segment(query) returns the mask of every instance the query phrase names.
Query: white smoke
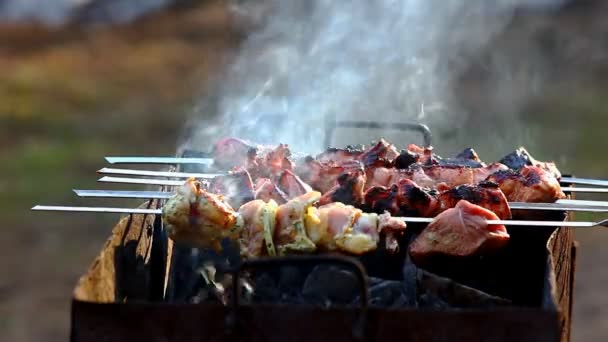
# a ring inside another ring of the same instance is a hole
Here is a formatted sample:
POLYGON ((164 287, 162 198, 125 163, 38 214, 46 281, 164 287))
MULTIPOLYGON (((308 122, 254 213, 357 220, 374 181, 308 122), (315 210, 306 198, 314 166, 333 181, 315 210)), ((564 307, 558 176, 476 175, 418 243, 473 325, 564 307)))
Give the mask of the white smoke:
MULTIPOLYGON (((439 0, 356 0, 342 1, 320 0, 269 0, 264 2, 268 11, 257 29, 251 32, 221 84, 211 109, 217 116, 213 124, 206 117, 195 130, 189 142, 191 146, 205 149, 205 144, 222 135, 233 135, 264 143, 288 143, 295 151, 316 152, 325 147, 322 139, 326 120, 334 118, 390 122, 422 122, 437 130, 457 129, 465 124, 466 111, 455 100, 450 81, 470 65, 472 57, 508 24, 517 8, 544 8, 561 4, 561 0, 439 0)), ((516 114, 521 100, 533 89, 534 83, 513 83, 512 76, 501 71, 496 89, 506 99, 505 110, 516 114)), ((374 139, 389 133, 383 132, 352 131, 333 141, 337 144, 360 143, 362 139, 374 139)), ((412 141, 394 141, 401 144, 412 141)), ((492 68, 502 65, 487 65, 492 68)))

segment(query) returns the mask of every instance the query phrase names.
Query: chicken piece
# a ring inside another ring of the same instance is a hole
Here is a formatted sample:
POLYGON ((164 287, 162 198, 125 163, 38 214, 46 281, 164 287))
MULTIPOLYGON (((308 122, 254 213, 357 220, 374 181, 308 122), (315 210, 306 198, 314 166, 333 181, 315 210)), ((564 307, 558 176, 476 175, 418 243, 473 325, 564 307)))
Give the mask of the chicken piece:
POLYGON ((203 190, 199 181, 191 178, 182 186, 178 188, 175 195, 167 201, 162 210, 162 220, 169 237, 176 242, 203 248, 209 248, 221 251, 221 241, 226 238, 237 241, 243 226, 242 219, 225 200, 223 196, 214 194, 203 190))
POLYGON ((562 199, 566 197, 562 191, 559 183, 555 177, 550 173, 542 168, 531 166, 523 166, 520 172, 509 170, 497 172, 487 178, 487 180, 498 184, 500 188, 510 202, 527 202, 552 203, 559 199, 562 199))
POLYGON ((441 213, 432 221, 410 245, 409 252, 414 262, 419 265, 423 264, 435 256, 440 255, 455 257, 469 257, 493 252, 505 246, 508 242, 510 237, 504 225, 488 225, 486 220, 498 220, 497 215, 488 210, 464 200, 460 200, 456 206, 441 213))
POLYGON ((254 200, 246 203, 237 210, 243 221, 243 227, 239 240, 241 248, 241 256, 248 258, 258 257, 264 255, 268 255, 272 256, 276 254, 273 242, 273 238, 275 227, 275 217, 278 206, 272 199, 267 203, 261 200, 254 200))
MULTIPOLYGON (((305 218, 307 234, 320 250, 327 251, 339 251, 359 255, 376 250, 380 237, 379 232, 383 229, 388 234, 395 235, 404 231, 406 226, 402 220, 391 219, 388 213, 380 216, 374 213, 364 213, 359 209, 339 202, 335 202, 317 208, 313 207, 309 208, 305 218)), ((391 246, 395 250, 397 246, 391 246)))
POLYGON ((283 255, 291 253, 310 253, 316 251, 316 246, 307 236, 304 224, 304 216, 308 209, 310 207, 321 198, 321 193, 314 191, 297 197, 278 207, 276 217, 276 225, 274 239, 278 254, 283 255))
POLYGON ((441 205, 437 198, 436 192, 429 189, 425 189, 421 187, 413 181, 408 179, 401 179, 397 186, 397 201, 402 212, 406 215, 425 217, 433 217, 441 211, 441 205))
POLYGON ((253 183, 249 172, 243 169, 236 170, 238 171, 233 171, 226 175, 217 176, 210 182, 209 191, 216 194, 224 195, 231 207, 236 208, 249 201, 253 200, 255 196, 253 183))
MULTIPOLYGON (((474 168, 451 165, 444 165, 440 166, 438 165, 434 166, 423 167, 424 173, 437 184, 440 183, 444 183, 451 188, 452 187, 464 184, 471 184, 475 183, 474 168)), ((423 184, 414 179, 418 184, 423 184)))
POLYGON ((395 253, 399 251, 399 246, 397 240, 398 236, 403 235, 407 226, 405 222, 401 219, 391 216, 387 211, 379 216, 378 233, 385 233, 385 249, 391 253, 395 253))
POLYGON ((312 191, 314 190, 307 184, 303 181, 290 170, 283 170, 279 175, 276 182, 278 187, 287 197, 287 199, 291 199, 312 191))
POLYGON ((380 139, 380 141, 374 145, 365 150, 357 159, 362 162, 364 166, 368 167, 369 166, 382 164, 391 165, 394 160, 399 156, 399 153, 395 147, 395 146, 383 139, 380 139))
POLYGON ((341 163, 329 162, 320 162, 308 156, 303 163, 298 165, 295 173, 306 183, 310 185, 313 189, 322 193, 326 193, 336 186, 338 178, 343 174, 347 172, 353 172, 359 170, 363 170, 363 165, 358 161, 349 161, 341 163))
POLYGON ((480 206, 493 212, 501 219, 508 219, 513 218, 507 200, 504 194, 500 189, 496 183, 483 182, 475 186, 473 185, 461 185, 446 191, 441 192, 438 196, 438 199, 441 205, 441 212, 449 208, 454 208, 460 200, 465 200, 473 204, 480 206))
POLYGON ((319 206, 333 202, 341 202, 349 205, 360 206, 363 202, 364 196, 363 192, 366 181, 365 173, 361 170, 344 173, 338 177, 337 182, 339 183, 332 189, 323 195, 319 201, 319 206))
POLYGON ((552 175, 557 179, 561 179, 561 174, 554 162, 544 162, 538 161, 532 157, 530 153, 522 146, 515 151, 509 154, 502 158, 499 162, 506 165, 509 168, 515 171, 521 171, 524 166, 535 166, 540 168, 548 172, 552 175))
POLYGON ((288 195, 286 194, 273 183, 270 179, 266 178, 257 178, 254 188, 255 190, 255 199, 259 199, 265 202, 272 200, 279 204, 285 204, 288 200, 288 195))
POLYGON ((398 189, 396 184, 390 187, 379 186, 366 190, 364 199, 365 207, 374 212, 380 214, 388 211, 390 214, 397 215, 400 211, 400 204, 398 198, 398 189))

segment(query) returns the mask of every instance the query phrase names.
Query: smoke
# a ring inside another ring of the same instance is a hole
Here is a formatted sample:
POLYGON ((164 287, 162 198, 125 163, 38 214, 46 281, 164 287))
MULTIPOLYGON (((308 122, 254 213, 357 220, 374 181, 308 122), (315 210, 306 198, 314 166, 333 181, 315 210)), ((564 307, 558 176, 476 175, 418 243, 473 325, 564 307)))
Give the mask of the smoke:
MULTIPOLYGON (((288 143, 294 150, 313 153, 324 148, 323 137, 326 120, 347 119, 392 122, 422 122, 439 132, 470 132, 470 110, 461 105, 455 95, 452 82, 469 67, 477 54, 507 26, 518 8, 545 9, 560 5, 561 0, 451 0, 439 1, 417 0, 359 0, 345 1, 315 0, 305 1, 269 0, 264 2, 267 11, 257 29, 250 33, 211 100, 207 97, 204 109, 216 115, 215 122, 206 118, 200 121, 189 138, 188 145, 205 150, 205 144, 223 135, 232 135, 263 143, 288 143)), ((510 115, 511 124, 518 119, 517 114, 526 97, 533 93, 542 79, 542 65, 529 64, 525 72, 515 73, 506 67, 500 56, 495 56, 485 67, 492 78, 492 90, 501 108, 501 113, 484 115, 510 115)), ((334 143, 340 145, 366 142, 392 133, 377 131, 350 131, 338 136, 334 143)), ((400 144, 412 142, 399 135, 394 142, 400 144)), ((435 139, 434 146, 443 143, 435 139)))

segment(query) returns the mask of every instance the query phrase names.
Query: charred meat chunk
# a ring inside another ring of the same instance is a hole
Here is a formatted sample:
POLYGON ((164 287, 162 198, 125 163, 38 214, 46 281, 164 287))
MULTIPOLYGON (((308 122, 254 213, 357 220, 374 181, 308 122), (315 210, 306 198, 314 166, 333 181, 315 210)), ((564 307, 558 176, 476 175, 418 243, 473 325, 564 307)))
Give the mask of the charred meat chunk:
POLYGON ((351 146, 347 146, 347 147, 343 149, 339 148, 329 148, 321 154, 317 155, 316 160, 323 162, 330 162, 341 163, 347 161, 356 160, 362 155, 364 151, 360 149, 357 149, 351 146))
POLYGON ((436 196, 436 192, 428 189, 424 189, 414 182, 408 179, 401 179, 397 186, 398 188, 397 195, 399 206, 405 215, 428 217, 433 217, 441 210, 441 206, 436 196))
POLYGON ((210 183, 209 188, 210 192, 223 195, 227 199, 228 203, 234 208, 237 208, 246 202, 253 200, 255 196, 253 184, 250 174, 247 170, 242 169, 240 170, 231 172, 228 174, 214 177, 210 183))
POLYGON ((552 203, 559 199, 562 199, 566 197, 562 190, 558 181, 552 174, 542 168, 526 165, 518 172, 512 170, 500 171, 493 174, 486 179, 497 184, 500 188, 510 202, 537 202, 552 203))
POLYGON ((365 150, 358 158, 362 163, 365 167, 369 166, 383 164, 390 165, 399 155, 399 153, 395 146, 389 143, 385 139, 380 139, 380 141, 374 145, 365 150))
POLYGON ((341 202, 350 205, 359 206, 363 203, 364 195, 363 191, 366 181, 365 173, 361 170, 358 170, 350 172, 344 173, 339 176, 337 180, 337 185, 332 189, 323 195, 319 201, 319 206, 333 202, 341 202))
POLYGON ((291 171, 286 169, 280 172, 276 182, 278 187, 287 197, 287 199, 291 199, 302 195, 309 192, 313 191, 310 185, 307 184, 301 179, 291 171))
POLYGON ((544 162, 538 161, 532 157, 530 153, 523 147, 518 148, 518 149, 502 158, 499 162, 506 165, 511 169, 515 171, 520 171, 526 166, 534 166, 539 167, 552 174, 555 178, 559 179, 561 178, 561 174, 554 162, 544 162))
POLYGON ((449 190, 444 191, 439 194, 438 198, 443 210, 450 208, 454 208, 460 200, 465 200, 473 204, 480 206, 493 212, 501 219, 510 219, 512 216, 507 200, 504 194, 500 189, 497 184, 488 182, 483 182, 477 185, 461 185, 449 190))
POLYGON ((400 206, 398 198, 398 189, 396 184, 390 187, 378 186, 368 189, 365 193, 364 201, 366 209, 379 214, 386 212, 396 216, 400 211, 400 206))
POLYGON ((408 150, 402 150, 398 157, 394 160, 394 165, 396 169, 406 169, 410 167, 412 165, 417 163, 420 159, 420 155, 419 155, 408 150))
POLYGON ((505 246, 508 242, 510 237, 504 225, 488 225, 487 220, 495 220, 500 219, 493 212, 462 199, 456 206, 441 213, 429 224, 411 244, 409 251, 413 261, 420 266, 435 256, 440 255, 454 257, 470 257, 493 252, 505 246))
POLYGON ((338 183, 338 179, 343 173, 363 171, 363 165, 358 161, 347 161, 342 163, 328 162, 320 162, 311 157, 307 157, 302 164, 297 166, 295 172, 305 183, 310 185, 313 189, 322 193, 326 193, 335 187, 338 183))

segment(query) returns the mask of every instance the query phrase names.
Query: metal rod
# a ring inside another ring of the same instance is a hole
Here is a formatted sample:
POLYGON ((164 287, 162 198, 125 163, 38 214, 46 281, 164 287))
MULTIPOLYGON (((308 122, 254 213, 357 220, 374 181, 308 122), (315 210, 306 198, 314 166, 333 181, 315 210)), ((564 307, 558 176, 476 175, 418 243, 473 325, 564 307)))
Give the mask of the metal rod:
POLYGON ((122 198, 145 199, 166 199, 170 198, 174 196, 174 192, 152 191, 133 191, 111 190, 86 190, 74 189, 73 191, 80 197, 108 198, 122 198))
POLYGON ((608 193, 608 187, 606 188, 602 188, 574 187, 563 187, 560 189, 564 192, 570 192, 591 193, 608 193))
MULTIPOLYGON (((184 184, 186 182, 183 180, 170 180, 156 179, 136 178, 120 177, 116 177, 104 176, 97 181, 102 182, 119 183, 130 184, 158 185, 175 186, 179 186, 184 184)), ((563 187, 561 191, 568 192, 591 193, 608 193, 608 188, 595 188, 563 187)))
POLYGON ((35 211, 51 211, 74 212, 84 212, 107 213, 116 213, 139 214, 161 214, 163 209, 147 209, 125 208, 99 207, 88 207, 66 206, 54 206, 38 205, 31 208, 35 211))
MULTIPOLYGON (((178 172, 164 171, 142 170, 111 168, 103 168, 97 171, 97 172, 101 174, 127 175, 138 176, 163 177, 185 179, 192 177, 199 179, 208 179, 227 174, 225 173, 200 173, 178 172)), ((608 187, 608 180, 602 180, 582 178, 562 177, 559 182, 586 185, 590 185, 608 187)), ((166 163, 163 164, 169 164, 177 158, 167 158, 166 163)), ((586 191, 589 192, 604 192, 601 190, 597 190, 595 191, 586 191)), ((113 160, 120 157, 107 157, 113 160)), ((156 157, 155 160, 159 160, 163 157, 156 157)), ((594 188, 580 188, 583 189, 596 189, 594 188)), ((180 160, 187 159, 189 158, 180 158, 180 160)), ((193 158, 196 159, 207 159, 205 158, 193 158)), ((137 157, 144 159, 148 157, 137 157)), ((134 157, 125 157, 129 159, 134 157)), ((569 187, 565 187, 565 189, 570 189, 569 187)))
MULTIPOLYGON (((544 210, 567 211, 590 212, 608 212, 608 202, 598 202, 606 205, 593 205, 594 201, 585 201, 585 203, 578 203, 575 201, 568 204, 554 203, 540 203, 508 202, 510 209, 521 210, 544 210)), ((174 193, 161 191, 145 191, 101 190, 84 190, 74 189, 73 191, 80 197, 107 198, 123 198, 146 199, 167 199, 173 197, 174 193)))
POLYGON ((213 164, 213 158, 188 158, 166 157, 105 157, 106 161, 111 164, 204 164, 209 166, 213 164))
POLYGON ((199 179, 210 179, 218 176, 225 175, 222 173, 194 173, 180 172, 162 171, 140 170, 127 169, 107 168, 103 168, 97 171, 97 173, 102 174, 125 175, 139 176, 162 177, 174 178, 187 179, 193 177, 199 179))
POLYGON ((116 183, 133 184, 153 185, 172 186, 180 186, 182 185, 187 181, 183 180, 173 180, 155 179, 133 178, 126 178, 105 176, 98 180, 98 182, 116 183))
MULTIPOLYGON (((486 220, 487 224, 492 225, 527 226, 558 227, 592 227, 601 226, 608 227, 608 219, 596 222, 576 221, 544 221, 522 220, 486 220)), ((97 207, 55 206, 49 206, 37 205, 31 210, 40 211, 53 211, 76 212, 116 213, 143 214, 162 214, 162 209, 147 209, 125 208, 97 207)), ((435 218, 397 217, 395 217, 409 223, 429 223, 433 222, 435 218)))
POLYGON ((601 180, 584 178, 566 177, 562 177, 561 179, 560 177, 560 182, 576 184, 589 185, 600 186, 604 186, 608 187, 608 180, 601 180))

